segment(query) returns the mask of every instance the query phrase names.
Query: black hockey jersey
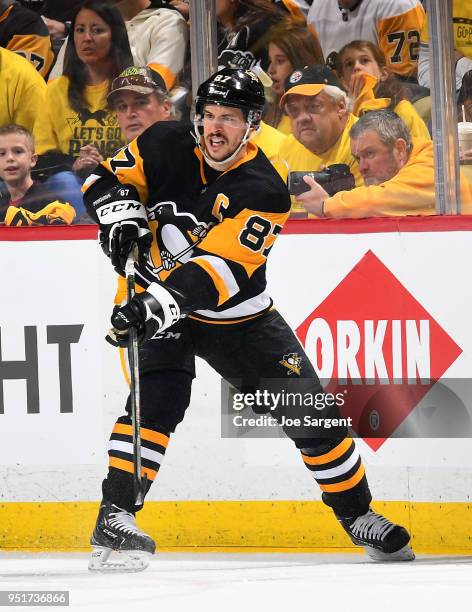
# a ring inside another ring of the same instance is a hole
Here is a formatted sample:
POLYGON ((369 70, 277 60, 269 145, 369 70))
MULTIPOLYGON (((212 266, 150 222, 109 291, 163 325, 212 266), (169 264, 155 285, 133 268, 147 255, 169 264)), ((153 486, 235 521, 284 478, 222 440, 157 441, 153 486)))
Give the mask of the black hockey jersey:
POLYGON ((54 59, 54 55, 48 29, 39 15, 17 3, 5 0, 0 0, 0 45, 26 58, 45 79, 48 74, 54 59))
POLYGON ((285 184, 264 154, 256 145, 249 142, 246 155, 224 172, 218 173, 207 165, 195 144, 190 125, 173 122, 158 122, 97 168, 84 184, 84 198, 89 211, 93 201, 118 181, 134 185, 146 205, 153 241, 149 258, 137 266, 136 277, 141 287, 146 287, 157 278, 166 280, 185 294, 194 306, 192 316, 210 322, 227 322, 251 317, 271 307, 272 303, 266 291, 265 267, 267 257, 277 235, 281 230, 290 210, 290 198, 285 184))

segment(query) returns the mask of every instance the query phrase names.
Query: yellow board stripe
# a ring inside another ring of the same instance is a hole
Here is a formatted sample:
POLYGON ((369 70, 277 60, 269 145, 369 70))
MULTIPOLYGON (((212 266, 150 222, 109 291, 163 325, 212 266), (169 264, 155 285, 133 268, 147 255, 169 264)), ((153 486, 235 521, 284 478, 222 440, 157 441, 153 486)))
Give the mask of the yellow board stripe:
POLYGON ((342 442, 330 451, 322 455, 316 456, 308 456, 302 453, 302 457, 305 463, 311 465, 320 465, 328 463, 337 459, 343 455, 350 447, 352 443, 352 438, 345 438, 342 442))
MULTIPOLYGON (((131 473, 134 473, 134 463, 117 457, 109 456, 109 466, 131 473)), ((150 480, 154 481, 157 475, 157 471, 146 467, 142 466, 141 471, 142 476, 146 475, 150 480)))
MULTIPOLYGON (((154 431, 146 428, 141 428, 141 439, 149 441, 160 445, 166 449, 169 441, 169 437, 159 432, 154 431)), ((122 434, 132 436, 133 434, 132 425, 121 423, 116 423, 113 429, 113 433, 122 434)))
MULTIPOLYGON (((199 552, 207 550, 234 551, 244 550, 265 552, 284 551, 314 552, 319 551, 343 552, 358 551, 335 519, 334 514, 320 501, 306 502, 292 501, 176 501, 146 502, 144 510, 137 515, 137 524, 157 541, 160 549, 180 551, 191 548, 199 552)), ((10 502, 0 503, 0 548, 7 550, 90 550, 89 541, 96 519, 99 502, 10 502)), ((373 509, 407 528, 412 535, 412 545, 417 553, 472 555, 472 541, 470 537, 470 526, 472 522, 472 504, 465 502, 410 502, 389 501, 372 503, 373 509)))
POLYGON ((362 462, 358 469, 352 477, 347 480, 343 481, 339 483, 322 485, 322 483, 318 483, 322 491, 327 492, 340 492, 345 491, 354 487, 361 480, 365 473, 365 469, 362 462))

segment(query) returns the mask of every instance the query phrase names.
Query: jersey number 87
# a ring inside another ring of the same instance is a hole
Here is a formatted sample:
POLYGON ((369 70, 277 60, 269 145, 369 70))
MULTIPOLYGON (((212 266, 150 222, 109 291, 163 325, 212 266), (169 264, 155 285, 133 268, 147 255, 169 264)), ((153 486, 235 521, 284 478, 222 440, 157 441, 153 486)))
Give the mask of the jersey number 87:
POLYGON ((276 237, 282 229, 282 225, 276 224, 273 226, 271 222, 257 215, 253 215, 247 221, 245 227, 239 236, 239 241, 241 245, 255 252, 260 251, 265 244, 266 238, 270 235, 273 239, 271 244, 261 252, 263 256, 267 257, 272 247, 276 237))

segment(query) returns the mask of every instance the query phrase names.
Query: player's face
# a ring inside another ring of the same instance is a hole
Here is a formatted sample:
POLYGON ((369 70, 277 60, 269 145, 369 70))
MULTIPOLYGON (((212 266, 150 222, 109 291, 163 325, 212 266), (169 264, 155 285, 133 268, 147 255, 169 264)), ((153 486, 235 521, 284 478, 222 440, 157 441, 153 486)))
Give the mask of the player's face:
POLYGON ((311 151, 317 154, 323 153, 332 147, 340 137, 345 125, 345 119, 347 112, 344 101, 336 101, 323 91, 315 96, 310 96, 294 94, 290 95, 285 105, 285 110, 291 120, 293 134, 298 141, 311 151))
POLYGON ((98 14, 91 10, 87 9, 81 9, 76 18, 74 32, 74 43, 79 59, 86 64, 94 64, 108 58, 111 46, 111 29, 108 25, 98 14))
POLYGON ((368 47, 361 50, 352 48, 348 48, 345 52, 342 53, 341 61, 342 71, 342 79, 343 85, 349 89, 352 76, 362 72, 370 74, 380 80, 384 80, 387 75, 385 69, 381 69, 368 47))
POLYGON ((114 101, 114 108, 116 112, 119 124, 125 137, 128 142, 137 137, 145 130, 153 124, 159 121, 166 121, 170 119, 171 113, 171 103, 167 100, 161 100, 154 94, 142 94, 126 90, 116 94, 114 101))
POLYGON ((293 66, 285 53, 274 43, 269 43, 268 52, 270 63, 269 62, 268 72, 273 82, 272 87, 273 90, 276 95, 281 96, 284 92, 284 84, 285 80, 293 71, 293 66))
POLYGON ((379 185, 392 178, 398 173, 406 161, 407 157, 406 144, 403 139, 398 139, 391 149, 381 141, 379 135, 375 132, 371 130, 367 130, 356 139, 351 139, 351 150, 352 154, 357 160, 359 165, 359 169, 366 185, 379 185))
POLYGON ((203 136, 206 152, 214 161, 222 161, 229 157, 236 150, 244 136, 247 128, 243 113, 240 109, 210 104, 205 106, 203 114, 203 136))
POLYGON ((0 137, 0 176, 7 184, 14 185, 20 185, 29 176, 31 169, 35 166, 37 158, 33 153, 28 145, 26 137, 20 134, 8 134, 0 137))

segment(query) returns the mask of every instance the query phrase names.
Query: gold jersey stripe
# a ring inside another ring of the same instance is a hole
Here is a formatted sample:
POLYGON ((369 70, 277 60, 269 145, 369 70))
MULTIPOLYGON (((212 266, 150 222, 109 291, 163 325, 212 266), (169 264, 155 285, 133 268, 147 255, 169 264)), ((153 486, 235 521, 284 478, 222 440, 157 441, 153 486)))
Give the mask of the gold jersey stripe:
POLYGON ((312 457, 306 455, 302 453, 302 457, 305 463, 309 465, 320 465, 329 463, 337 459, 343 455, 351 446, 353 442, 351 438, 345 438, 341 443, 327 453, 317 456, 312 457))
MULTIPOLYGON (((149 441, 160 445, 166 449, 169 441, 169 437, 159 432, 158 432, 144 428, 141 428, 141 439, 149 441)), ((133 433, 132 425, 123 423, 116 423, 113 429, 112 433, 128 435, 132 437, 133 433)))
POLYGON ((218 307, 229 299, 229 292, 227 287, 223 279, 220 275, 210 263, 206 259, 202 258, 196 258, 191 261, 198 265, 205 270, 205 271, 211 278, 217 290, 219 295, 218 302, 218 307))
POLYGON ((353 476, 345 481, 333 484, 327 484, 325 485, 318 483, 322 491, 332 493, 345 491, 350 489, 357 485, 364 475, 365 471, 364 465, 361 462, 361 465, 353 476))

